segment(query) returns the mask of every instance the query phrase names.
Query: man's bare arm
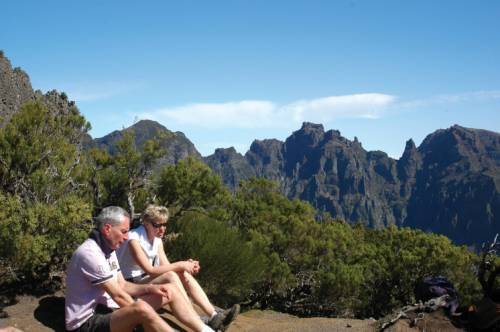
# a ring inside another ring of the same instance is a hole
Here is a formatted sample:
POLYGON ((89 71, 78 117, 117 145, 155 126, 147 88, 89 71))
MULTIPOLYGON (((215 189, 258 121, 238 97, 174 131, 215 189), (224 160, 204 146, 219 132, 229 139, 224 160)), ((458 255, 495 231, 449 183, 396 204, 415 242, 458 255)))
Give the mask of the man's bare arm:
POLYGON ((134 299, 122 288, 117 280, 113 278, 99 285, 99 286, 103 288, 120 307, 125 307, 134 303, 134 299))

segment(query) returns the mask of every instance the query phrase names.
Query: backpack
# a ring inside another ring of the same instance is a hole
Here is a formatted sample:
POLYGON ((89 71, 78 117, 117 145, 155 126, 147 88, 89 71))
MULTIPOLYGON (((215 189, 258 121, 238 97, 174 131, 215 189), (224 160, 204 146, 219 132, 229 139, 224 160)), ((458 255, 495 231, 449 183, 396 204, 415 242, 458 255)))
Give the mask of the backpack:
POLYGON ((415 293, 416 299, 420 301, 425 302, 431 299, 440 297, 446 294, 448 297, 446 301, 447 303, 445 307, 448 311, 449 314, 454 315, 459 305, 458 299, 458 295, 453 284, 449 280, 442 276, 430 276, 422 279, 417 285, 415 289, 415 293))

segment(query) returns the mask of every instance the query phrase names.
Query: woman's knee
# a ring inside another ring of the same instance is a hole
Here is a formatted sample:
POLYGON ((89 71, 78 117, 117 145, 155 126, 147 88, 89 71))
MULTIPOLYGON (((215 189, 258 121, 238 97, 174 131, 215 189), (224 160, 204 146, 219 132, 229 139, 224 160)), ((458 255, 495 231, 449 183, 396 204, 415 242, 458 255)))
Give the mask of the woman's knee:
POLYGON ((190 274, 188 272, 184 272, 181 276, 181 278, 180 278, 184 287, 186 288, 190 288, 192 284, 196 282, 195 278, 190 274))
POLYGON ((172 283, 169 283, 164 285, 168 290, 168 292, 170 300, 175 300, 180 296, 182 296, 180 292, 179 288, 176 284, 172 283))
POLYGON ((174 282, 179 280, 179 277, 176 272, 172 271, 167 271, 169 272, 165 272, 162 276, 167 282, 174 282))

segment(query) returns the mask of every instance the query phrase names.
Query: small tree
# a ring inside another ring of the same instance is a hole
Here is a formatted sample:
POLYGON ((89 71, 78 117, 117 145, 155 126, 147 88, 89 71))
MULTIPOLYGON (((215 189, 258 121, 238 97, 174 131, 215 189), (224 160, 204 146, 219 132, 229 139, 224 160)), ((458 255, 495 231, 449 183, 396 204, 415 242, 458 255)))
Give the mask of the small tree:
POLYGON ((173 244, 166 243, 165 247, 168 254, 174 260, 180 260, 190 258, 199 260, 201 265, 201 271, 198 279, 211 299, 221 306, 226 306, 231 303, 240 302, 251 294, 255 285, 261 283, 266 268, 265 259, 258 243, 245 241, 237 229, 229 226, 223 222, 217 221, 199 212, 186 212, 178 221, 180 235, 173 244))
POLYGON ((211 169, 202 162, 191 157, 189 157, 184 160, 179 161, 177 165, 166 166, 161 170, 156 182, 155 188, 158 201, 167 206, 172 212, 171 218, 173 222, 185 213, 189 211, 197 211, 210 216, 218 220, 227 220, 228 216, 227 209, 232 198, 229 192, 222 183, 221 179, 217 176, 213 175, 211 169))
POLYGON ((498 283, 497 278, 500 273, 500 260, 497 255, 497 252, 500 247, 500 243, 498 240, 498 233, 496 235, 491 243, 484 243, 482 247, 481 259, 478 268, 478 279, 481 285, 483 292, 484 296, 498 301, 498 283))
POLYGON ((111 205, 128 206, 130 214, 134 216, 137 204, 142 207, 153 198, 150 189, 150 180, 156 160, 166 154, 166 150, 161 147, 161 140, 166 137, 160 136, 146 141, 142 147, 137 147, 135 143, 135 135, 133 130, 127 130, 116 144, 115 152, 111 155, 107 151, 100 149, 92 149, 90 153, 94 162, 94 181, 96 208, 111 205))

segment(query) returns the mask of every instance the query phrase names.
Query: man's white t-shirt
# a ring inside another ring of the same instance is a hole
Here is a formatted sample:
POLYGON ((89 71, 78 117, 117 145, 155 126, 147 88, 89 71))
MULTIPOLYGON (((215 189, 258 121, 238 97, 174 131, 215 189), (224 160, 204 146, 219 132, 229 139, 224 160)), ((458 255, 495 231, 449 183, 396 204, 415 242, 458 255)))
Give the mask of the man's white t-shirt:
POLYGON ((158 248, 161 243, 161 238, 154 237, 152 244, 148 238, 147 232, 143 225, 142 225, 137 228, 130 230, 128 240, 119 247, 117 251, 117 254, 120 264, 121 271, 125 279, 141 277, 145 274, 142 268, 137 264, 130 251, 129 244, 130 240, 137 240, 152 266, 159 266, 158 248))
POLYGON ((115 251, 112 251, 107 258, 100 246, 93 239, 89 238, 75 251, 70 261, 67 271, 65 302, 65 315, 66 329, 71 331, 77 329, 94 314, 95 307, 99 304, 103 304, 110 308, 118 308, 119 306, 112 299, 103 288, 98 285, 111 279, 116 278, 120 268, 115 251))

